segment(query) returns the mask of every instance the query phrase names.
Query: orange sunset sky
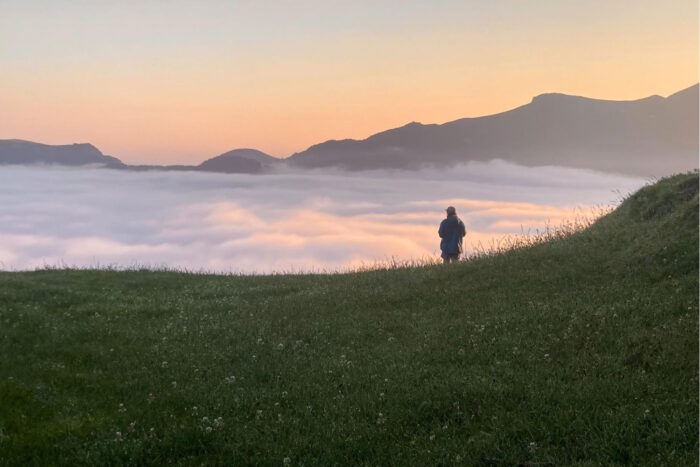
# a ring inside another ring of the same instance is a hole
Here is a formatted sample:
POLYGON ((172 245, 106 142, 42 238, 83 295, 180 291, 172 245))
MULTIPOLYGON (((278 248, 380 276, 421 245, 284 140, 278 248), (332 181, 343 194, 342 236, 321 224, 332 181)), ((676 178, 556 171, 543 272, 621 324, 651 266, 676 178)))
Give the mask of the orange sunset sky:
POLYGON ((496 113, 528 102, 535 94, 554 91, 607 99, 632 99, 654 94, 667 95, 698 82, 698 6, 696 0, 524 1, 299 1, 295 2, 211 1, 56 1, 3 1, 0 17, 0 139, 17 138, 53 144, 88 142, 128 163, 195 163, 237 147, 253 147, 282 158, 326 139, 359 138, 413 121, 439 123, 463 117, 496 113))

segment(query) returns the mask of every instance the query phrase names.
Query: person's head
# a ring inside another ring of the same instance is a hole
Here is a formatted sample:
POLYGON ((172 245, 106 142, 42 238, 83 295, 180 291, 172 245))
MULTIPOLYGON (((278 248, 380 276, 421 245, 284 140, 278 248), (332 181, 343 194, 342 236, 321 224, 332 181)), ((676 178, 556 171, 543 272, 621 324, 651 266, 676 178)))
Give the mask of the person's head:
POLYGON ((452 216, 456 215, 456 211, 455 207, 451 206, 450 206, 446 208, 447 217, 448 216, 452 216))

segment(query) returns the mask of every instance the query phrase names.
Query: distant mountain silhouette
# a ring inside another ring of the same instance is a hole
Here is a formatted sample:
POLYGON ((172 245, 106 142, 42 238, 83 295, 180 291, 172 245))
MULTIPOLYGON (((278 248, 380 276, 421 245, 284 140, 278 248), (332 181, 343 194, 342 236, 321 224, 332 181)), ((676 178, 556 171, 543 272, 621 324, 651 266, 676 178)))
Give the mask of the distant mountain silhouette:
POLYGON ((610 101, 560 94, 545 94, 535 97, 530 103, 509 111, 484 117, 462 119, 442 124, 425 125, 414 122, 399 128, 378 133, 364 140, 332 140, 313 146, 287 159, 292 166, 313 168, 333 166, 350 170, 360 170, 384 168, 415 169, 424 166, 448 166, 463 162, 501 159, 528 166, 558 165, 646 176, 668 174, 698 167, 698 88, 697 84, 666 98, 655 96, 633 101, 610 101))
POLYGON ((116 158, 104 155, 90 143, 55 146, 19 140, 0 140, 0 164, 50 164, 73 165, 100 164, 109 168, 141 171, 150 170, 200 171, 230 173, 263 173, 280 164, 301 168, 333 167, 348 170, 395 169, 417 169, 427 166, 447 168, 460 163, 498 159, 529 166, 556 165, 643 176, 659 176, 698 168, 698 84, 666 97, 654 96, 632 101, 609 101, 555 93, 539 95, 526 105, 502 113, 481 117, 461 119, 442 124, 423 124, 412 122, 402 127, 381 132, 362 140, 330 140, 310 147, 285 159, 278 159, 254 149, 236 149, 207 160, 197 166, 181 165, 126 165, 116 158))
POLYGON ((279 163, 281 160, 274 157, 254 149, 236 149, 205 161, 198 166, 197 169, 203 171, 231 173, 262 173, 274 165, 279 163))
POLYGON ((281 160, 254 149, 237 149, 208 160, 197 166, 183 165, 128 165, 123 163, 115 157, 103 155, 97 148, 90 144, 49 145, 21 140, 0 140, 0 165, 28 165, 43 164, 72 166, 99 165, 109 168, 136 171, 157 170, 180 171, 199 171, 229 173, 260 173, 270 168, 281 160))
POLYGON ((121 168, 125 165, 117 158, 103 155, 96 147, 88 143, 65 145, 50 145, 15 139, 9 140, 0 140, 0 164, 54 164, 74 166, 93 164, 99 164, 113 168, 121 168))

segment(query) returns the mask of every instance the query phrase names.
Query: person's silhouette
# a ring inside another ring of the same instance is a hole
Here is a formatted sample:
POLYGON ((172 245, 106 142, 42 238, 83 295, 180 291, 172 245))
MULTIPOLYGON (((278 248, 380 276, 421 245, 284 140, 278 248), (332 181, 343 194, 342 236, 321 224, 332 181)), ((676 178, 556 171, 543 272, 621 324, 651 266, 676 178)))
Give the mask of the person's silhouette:
POLYGON ((466 229, 464 223, 456 216, 456 210, 453 206, 449 206, 446 210, 447 217, 441 222, 438 233, 441 239, 440 245, 442 258, 444 263, 448 263, 458 261, 463 251, 463 239, 466 235, 466 229))

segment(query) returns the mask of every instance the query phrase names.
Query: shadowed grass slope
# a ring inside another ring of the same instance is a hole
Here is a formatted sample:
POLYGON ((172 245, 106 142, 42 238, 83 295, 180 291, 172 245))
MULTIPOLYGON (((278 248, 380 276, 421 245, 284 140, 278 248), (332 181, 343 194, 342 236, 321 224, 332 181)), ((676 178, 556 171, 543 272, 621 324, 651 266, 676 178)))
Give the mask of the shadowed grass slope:
POLYGON ((667 178, 632 195, 619 208, 584 231, 538 245, 454 265, 330 275, 232 277, 141 271, 128 272, 61 270, 0 274, 0 463, 10 465, 226 464, 297 465, 580 465, 614 464, 697 465, 698 437, 698 173, 667 178))

